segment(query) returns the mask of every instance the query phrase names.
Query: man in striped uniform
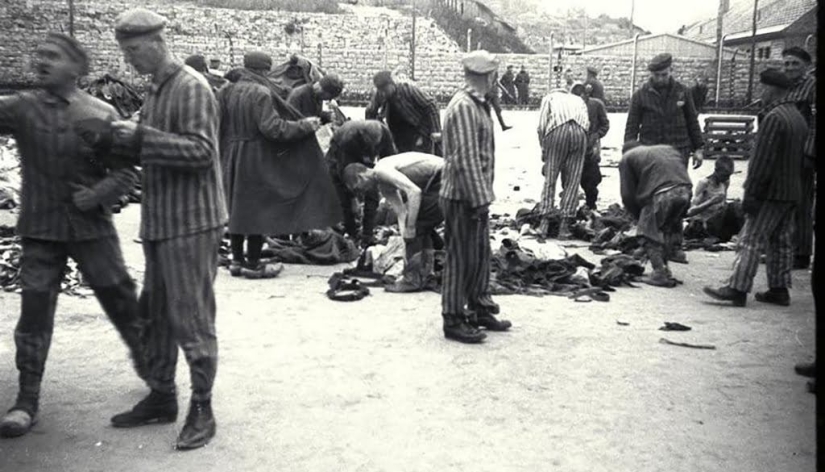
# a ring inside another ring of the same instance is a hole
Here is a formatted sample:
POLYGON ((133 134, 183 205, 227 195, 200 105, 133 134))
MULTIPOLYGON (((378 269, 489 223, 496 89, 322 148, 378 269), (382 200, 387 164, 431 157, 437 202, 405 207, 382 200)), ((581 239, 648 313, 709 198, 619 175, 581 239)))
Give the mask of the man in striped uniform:
POLYGON ((487 51, 480 50, 467 54, 462 60, 465 76, 466 87, 454 95, 446 110, 444 124, 444 164, 440 202, 445 221, 446 260, 442 285, 442 304, 443 328, 446 338, 466 343, 479 343, 487 336, 477 328, 482 326, 491 331, 503 331, 509 329, 511 322, 494 318, 499 311, 498 305, 493 302, 489 287, 490 273, 489 206, 494 199, 493 189, 494 167, 494 134, 490 106, 485 97, 495 84, 493 74, 498 68, 498 60, 487 51))
POLYGON ((141 305, 150 321, 147 354, 151 372, 151 393, 131 410, 112 417, 114 427, 132 427, 157 422, 175 422, 178 411, 175 382, 178 346, 182 349, 190 369, 192 393, 189 413, 176 445, 178 449, 191 449, 203 446, 216 434, 211 405, 211 393, 217 366, 217 340, 215 328, 216 303, 213 288, 218 266, 218 251, 227 215, 218 156, 218 130, 219 112, 216 99, 205 79, 192 69, 179 63, 169 52, 163 34, 166 18, 144 9, 135 9, 122 14, 117 20, 115 34, 125 58, 138 72, 152 77, 139 123, 120 121, 113 124, 114 148, 122 154, 131 153, 143 169, 143 192, 141 230, 146 264, 141 305))
POLYGON ((20 270, 22 307, 14 335, 19 384, 16 402, 0 422, 0 437, 14 437, 26 434, 37 420, 41 385, 54 327, 56 304, 67 259, 73 258, 104 310, 128 346, 139 374, 145 377, 145 364, 142 359, 139 308, 135 284, 126 269, 110 209, 120 196, 130 191, 138 179, 134 166, 114 170, 100 162, 94 152, 75 135, 73 125, 87 120, 109 122, 118 118, 116 110, 111 106, 79 90, 76 85, 77 78, 88 73, 87 53, 73 37, 51 32, 35 53, 34 64, 42 90, 24 92, 0 98, 0 129, 11 131, 20 148, 23 181, 20 212, 16 230, 21 239, 23 253, 20 270))
POLYGON ((569 226, 577 211, 578 191, 581 182, 582 170, 584 166, 587 143, 587 131, 590 126, 587 107, 581 98, 570 93, 563 89, 555 89, 543 98, 539 114, 538 137, 542 151, 543 173, 545 182, 539 207, 539 211, 542 217, 539 232, 544 235, 548 233, 550 213, 554 207, 556 184, 560 173, 563 188, 560 205, 562 220, 558 238, 565 239, 570 237, 569 226))
POLYGON ((406 152, 415 151, 440 155, 440 146, 437 141, 441 128, 441 123, 438 107, 434 99, 428 96, 415 85, 408 83, 395 83, 390 71, 381 71, 374 76, 373 81, 377 91, 376 96, 380 106, 374 103, 369 109, 370 113, 364 115, 368 119, 384 116, 387 124, 393 135, 394 140, 399 152, 406 152))
POLYGON ((766 107, 765 116, 760 125, 754 149, 749 162, 748 176, 744 185, 743 208, 746 214, 746 221, 739 235, 739 244, 732 274, 726 286, 719 288, 704 287, 704 292, 715 299, 732 302, 736 306, 745 306, 748 292, 752 289, 753 281, 758 269, 760 256, 764 248, 767 257, 766 266, 769 290, 755 295, 758 301, 786 306, 790 304, 788 289, 791 285, 791 271, 793 260, 793 219, 800 192, 799 185, 804 146, 807 135, 807 124, 795 104, 787 99, 788 90, 794 85, 790 79, 777 69, 768 69, 759 76, 764 88, 762 100, 766 107))
POLYGON ((794 83, 788 94, 787 100, 795 103, 808 123, 808 136, 804 148, 804 154, 802 162, 803 170, 801 176, 801 193, 795 221, 795 248, 794 269, 807 269, 810 265, 810 261, 813 250, 813 205, 815 197, 814 185, 816 169, 816 79, 813 74, 807 74, 811 64, 811 55, 803 49, 798 47, 792 47, 782 51, 784 63, 784 72, 794 83))

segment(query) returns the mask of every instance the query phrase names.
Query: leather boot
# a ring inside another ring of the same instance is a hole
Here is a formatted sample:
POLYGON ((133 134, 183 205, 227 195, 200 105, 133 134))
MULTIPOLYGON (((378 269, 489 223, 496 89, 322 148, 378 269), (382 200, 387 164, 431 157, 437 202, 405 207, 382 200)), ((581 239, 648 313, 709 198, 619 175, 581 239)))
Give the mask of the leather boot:
POLYGON ((444 320, 443 329, 445 338, 468 344, 480 343, 486 338, 486 334, 473 327, 469 324, 464 316, 448 315, 443 315, 444 320))
POLYGON ((481 313, 477 313, 475 317, 470 318, 470 325, 476 328, 483 327, 489 331, 496 331, 500 332, 507 331, 513 325, 509 320, 499 320, 495 318, 491 312, 483 312, 481 313))
POLYGON ((746 305, 747 293, 726 286, 718 288, 706 287, 703 288, 704 293, 717 300, 724 301, 731 301, 735 307, 743 307, 746 305))
POLYGON ((790 306, 790 297, 787 288, 772 288, 767 291, 756 293, 754 297, 757 301, 772 304, 783 306, 790 306))
POLYGON ((118 331, 127 346, 135 370, 139 377, 145 381, 150 378, 150 371, 145 355, 145 351, 142 339, 145 328, 145 323, 142 319, 140 306, 137 296, 135 284, 130 278, 116 285, 108 287, 95 287, 94 291, 102 307, 118 331))
POLYGON ((165 393, 153 390, 149 394, 149 395, 139 402, 129 411, 116 415, 111 418, 111 422, 114 427, 121 428, 128 428, 146 425, 156 423, 160 424, 167 423, 172 423, 176 421, 178 412, 178 405, 175 393, 165 393))
POLYGON ((178 437, 176 444, 176 449, 181 450, 190 450, 202 447, 209 443, 216 433, 216 425, 211 406, 211 400, 192 400, 186 420, 185 424, 178 437))

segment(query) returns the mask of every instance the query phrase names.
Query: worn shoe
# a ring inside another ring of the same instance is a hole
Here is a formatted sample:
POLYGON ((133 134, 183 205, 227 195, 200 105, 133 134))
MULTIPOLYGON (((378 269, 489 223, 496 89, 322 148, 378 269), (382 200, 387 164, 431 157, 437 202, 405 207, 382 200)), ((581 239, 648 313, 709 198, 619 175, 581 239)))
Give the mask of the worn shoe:
POLYGON ((805 377, 814 378, 816 377, 816 362, 810 363, 800 363, 795 366, 795 371, 797 374, 805 377))
POLYGON ((209 443, 212 438, 216 435, 216 423, 213 414, 210 400, 198 401, 191 401, 189 410, 185 424, 177 439, 176 445, 176 449, 181 450, 190 450, 202 447, 209 443))
POLYGON ((407 293, 418 292, 423 291, 423 288, 402 278, 391 284, 384 287, 385 292, 398 293, 407 293))
POLYGON ((641 277, 639 280, 643 283, 653 286, 668 288, 672 288, 677 285, 677 281, 671 277, 664 273, 660 272, 654 272, 650 275, 641 277))
POLYGON ((160 424, 176 422, 178 411, 177 399, 175 394, 164 393, 152 390, 149 395, 135 405, 132 410, 116 415, 111 418, 112 425, 117 428, 128 428, 146 425, 155 423, 160 424))
POLYGON ((483 327, 489 331, 496 331, 501 332, 506 331, 513 325, 509 320, 497 320, 492 314, 486 313, 481 314, 477 314, 474 320, 472 317, 469 322, 470 326, 476 328, 483 327))
POLYGON ((2 420, 0 420, 0 437, 5 438, 12 438, 22 436, 29 432, 36 423, 36 419, 26 412, 21 410, 13 409, 3 416, 2 420))
POLYGON ((754 297, 758 302, 768 303, 783 306, 790 306, 790 297, 787 289, 771 289, 768 291, 756 293, 754 297))
POLYGON ((725 286, 717 289, 705 286, 703 290, 705 294, 717 300, 724 301, 731 301, 735 307, 743 307, 746 305, 747 293, 725 286))
POLYGON ((797 256, 794 258, 793 269, 796 270, 804 270, 810 268, 810 256, 797 256))
POLYGON ((672 262, 684 264, 688 264, 688 260, 686 254, 683 250, 680 249, 673 252, 670 256, 668 260, 672 262))
POLYGON ((283 263, 274 263, 272 264, 258 264, 258 266, 254 268, 247 268, 245 267, 241 269, 241 274, 248 279, 264 279, 277 277, 283 270, 283 263))
POLYGON ((242 275, 242 271, 243 267, 241 263, 239 262, 232 261, 229 265, 229 269, 230 275, 234 277, 238 277, 242 275))
POLYGON ((480 343, 486 338, 486 334, 469 324, 464 318, 450 319, 445 318, 443 329, 445 338, 468 344, 480 343))

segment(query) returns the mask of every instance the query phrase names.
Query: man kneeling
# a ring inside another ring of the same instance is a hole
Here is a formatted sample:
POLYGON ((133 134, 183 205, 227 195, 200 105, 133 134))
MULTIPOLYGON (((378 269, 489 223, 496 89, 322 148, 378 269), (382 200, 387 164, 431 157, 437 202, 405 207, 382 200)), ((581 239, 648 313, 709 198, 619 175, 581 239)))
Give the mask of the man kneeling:
POLYGON ((399 228, 404 238, 406 247, 405 268, 402 278, 385 289, 391 292, 411 292, 424 290, 433 268, 434 258, 432 234, 437 226, 444 220, 438 201, 441 184, 441 174, 444 163, 443 159, 433 155, 417 152, 409 152, 383 158, 371 169, 362 164, 356 163, 348 165, 344 171, 344 182, 352 191, 367 191, 377 188, 380 193, 390 204, 398 216, 399 228))

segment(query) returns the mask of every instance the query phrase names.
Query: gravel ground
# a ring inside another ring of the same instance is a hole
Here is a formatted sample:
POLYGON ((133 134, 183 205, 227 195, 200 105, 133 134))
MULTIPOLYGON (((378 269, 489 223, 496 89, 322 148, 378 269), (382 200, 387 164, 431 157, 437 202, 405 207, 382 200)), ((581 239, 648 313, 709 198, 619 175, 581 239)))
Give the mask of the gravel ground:
MULTIPOLYGON (((700 292, 703 285, 721 282, 729 272, 734 254, 689 252, 690 265, 673 267, 685 285, 670 290, 651 287, 618 289, 609 303, 577 303, 562 297, 499 296, 504 315, 515 323, 511 333, 492 333, 484 345, 468 346, 445 341, 440 333, 439 296, 433 293, 399 295, 376 291, 365 300, 347 305, 325 299, 326 279, 338 267, 288 266, 278 280, 262 281, 235 280, 222 270, 216 283, 221 360, 213 399, 219 435, 205 450, 177 454, 171 448, 183 420, 188 394, 188 369, 180 362, 181 415, 177 424, 126 430, 111 429, 107 418, 138 401, 146 391, 131 371, 122 345, 94 299, 61 297, 43 392, 40 421, 29 436, 0 442, 0 471, 322 471, 530 471, 554 469, 568 471, 814 471, 815 458, 814 396, 805 392, 805 380, 793 374, 793 363, 810 359, 814 348, 814 322, 809 271, 794 272, 793 306, 779 309, 753 302, 745 310, 711 304, 700 292), (659 343, 662 336, 674 341, 716 345, 716 350, 696 350, 659 343), (667 320, 693 326, 693 331, 665 333, 657 330, 667 320)), ((538 198, 541 186, 533 112, 505 112, 516 128, 499 137, 495 212, 512 212, 538 198)), ((0 297, 0 400, 10 405, 16 391, 13 333, 20 304, 18 295, 2 293, 0 297)), ((143 277, 141 248, 131 240, 137 235, 139 207, 132 205, 116 218, 127 262, 138 281, 143 277)), ((605 166, 602 204, 618 201, 617 169, 605 166)), ((604 146, 617 148, 623 129, 623 115, 610 115, 614 126, 604 146)), ((737 174, 731 189, 736 197, 744 174, 737 174)), ((764 271, 760 269, 755 289, 765 289, 764 271)), ((713 171, 710 162, 692 176, 703 176, 713 171)), ((599 260, 585 249, 574 249, 593 261, 599 260)), ((604 165, 618 156, 607 149, 604 165)))

